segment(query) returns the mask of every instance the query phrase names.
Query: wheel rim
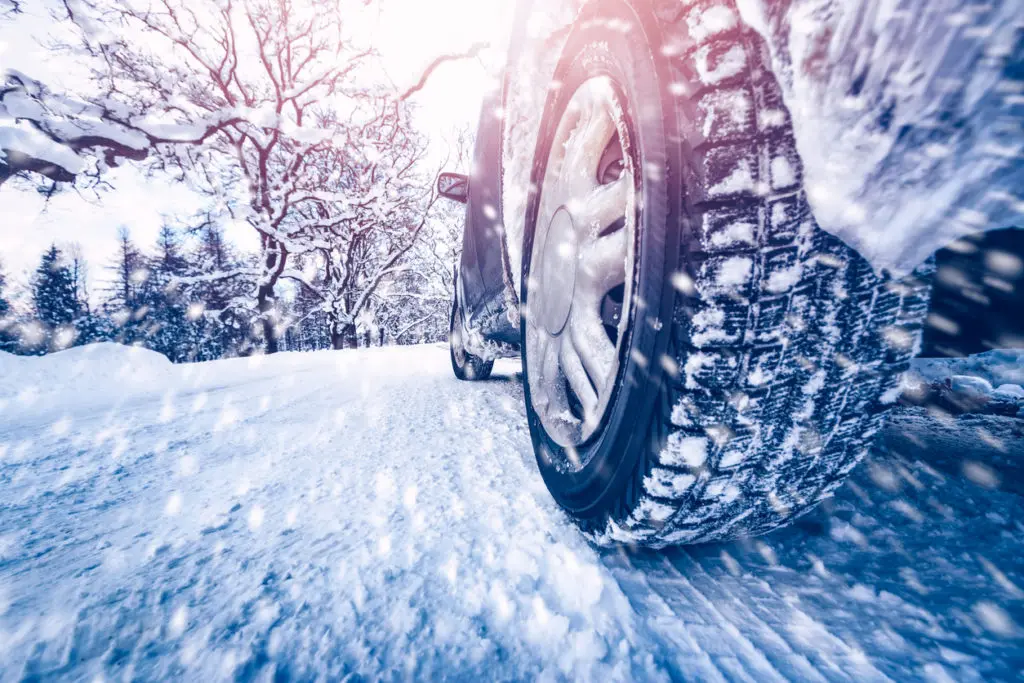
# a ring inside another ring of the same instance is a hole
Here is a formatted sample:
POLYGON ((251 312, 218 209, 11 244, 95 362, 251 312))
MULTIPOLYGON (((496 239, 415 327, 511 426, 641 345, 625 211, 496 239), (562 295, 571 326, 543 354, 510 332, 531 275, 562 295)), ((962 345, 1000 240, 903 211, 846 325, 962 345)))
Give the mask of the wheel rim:
POLYGON ((598 432, 614 396, 630 317, 637 210, 637 176, 630 152, 630 136, 621 99, 611 80, 603 76, 587 80, 574 92, 561 118, 553 140, 543 181, 531 255, 525 317, 527 362, 532 406, 549 437, 563 447, 579 446, 598 432))

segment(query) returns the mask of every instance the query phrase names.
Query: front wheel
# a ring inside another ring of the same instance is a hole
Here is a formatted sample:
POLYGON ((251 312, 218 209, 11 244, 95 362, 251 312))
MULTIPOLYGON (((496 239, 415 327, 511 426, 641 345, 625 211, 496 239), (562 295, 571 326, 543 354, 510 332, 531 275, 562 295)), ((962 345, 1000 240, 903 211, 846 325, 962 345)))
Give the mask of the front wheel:
POLYGON ((488 361, 474 355, 467 350, 465 344, 466 329, 464 324, 463 311, 457 293, 453 298, 450 320, 449 342, 451 363, 454 373, 458 379, 465 381, 487 380, 490 376, 493 368, 493 361, 488 361))
POLYGON ((865 455, 916 345, 927 308, 928 284, 918 275, 899 282, 876 275, 858 254, 816 226, 808 206, 790 123, 761 38, 743 26, 736 8, 727 0, 714 6, 711 19, 683 3, 660 3, 661 12, 641 15, 624 3, 600 3, 600 14, 581 17, 568 41, 546 107, 536 151, 524 233, 521 325, 527 418, 540 470, 555 500, 598 542, 626 542, 651 546, 717 540, 769 531, 808 511, 831 492, 865 455))

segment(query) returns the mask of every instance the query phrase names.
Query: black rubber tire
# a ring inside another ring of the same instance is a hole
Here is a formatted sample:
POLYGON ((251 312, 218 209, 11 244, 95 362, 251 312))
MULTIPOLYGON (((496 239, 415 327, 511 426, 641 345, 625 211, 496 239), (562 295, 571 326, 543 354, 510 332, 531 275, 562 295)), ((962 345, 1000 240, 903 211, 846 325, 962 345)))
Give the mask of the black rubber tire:
MULTIPOLYGON (((862 257, 816 226, 807 203, 790 122, 761 37, 742 24, 732 0, 701 2, 601 3, 580 17, 567 42, 541 126, 531 185, 540 188, 554 127, 580 79, 599 73, 611 76, 624 92, 635 139, 634 162, 644 170, 634 283, 638 296, 620 363, 619 389, 599 433, 569 454, 548 438, 531 404, 526 344, 523 348, 527 413, 539 468, 553 496, 597 543, 629 543, 657 547, 760 534, 790 522, 829 495, 867 453, 888 408, 896 402, 899 378, 917 349, 930 291, 929 265, 899 282, 875 273, 862 257), (711 3, 719 9, 714 29, 691 35, 688 26, 702 26, 699 15, 711 3), (723 6, 733 20, 722 21, 723 6)), ((535 190, 528 203, 523 250, 523 334, 528 316, 530 254, 539 198, 535 190)))
POLYGON ((450 355, 453 371, 458 380, 469 381, 480 381, 489 379, 493 368, 493 360, 486 361, 468 352, 462 343, 460 334, 455 334, 457 324, 464 329, 462 319, 462 310, 457 294, 453 298, 452 308, 450 316, 449 341, 450 355))

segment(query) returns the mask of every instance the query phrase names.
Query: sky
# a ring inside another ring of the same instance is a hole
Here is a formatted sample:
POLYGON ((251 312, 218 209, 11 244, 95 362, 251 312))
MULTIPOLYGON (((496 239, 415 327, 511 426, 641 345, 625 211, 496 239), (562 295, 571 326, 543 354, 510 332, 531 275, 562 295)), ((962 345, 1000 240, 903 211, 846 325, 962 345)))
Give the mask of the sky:
MULTIPOLYGON (((78 243, 90 267, 91 299, 98 300, 109 276, 104 269, 112 260, 120 227, 128 227, 134 240, 146 249, 152 245, 165 216, 187 214, 202 207, 200 200, 183 186, 169 183, 163 178, 148 179, 131 166, 115 169, 105 180, 113 187, 99 193, 69 189, 49 199, 8 182, 0 190, 0 263, 15 287, 26 284, 43 250, 53 243, 78 243)), ((418 81, 423 69, 439 54, 465 52, 474 42, 487 41, 497 45, 510 23, 506 17, 515 0, 379 0, 379 10, 367 20, 366 33, 380 52, 387 76, 402 90, 418 81)), ((495 82, 494 68, 486 68, 482 59, 446 63, 433 73, 425 88, 413 97, 419 126, 442 146, 460 128, 475 127, 482 96, 495 82)), ((52 23, 47 21, 43 4, 29 3, 28 15, 13 21, 0 21, 0 72, 14 67, 57 88, 73 89, 83 73, 75 64, 45 48, 52 39, 52 23)), ((245 227, 228 228, 228 234, 241 248, 255 248, 255 233, 245 227)), ((488 64, 501 62, 491 53, 488 64)))

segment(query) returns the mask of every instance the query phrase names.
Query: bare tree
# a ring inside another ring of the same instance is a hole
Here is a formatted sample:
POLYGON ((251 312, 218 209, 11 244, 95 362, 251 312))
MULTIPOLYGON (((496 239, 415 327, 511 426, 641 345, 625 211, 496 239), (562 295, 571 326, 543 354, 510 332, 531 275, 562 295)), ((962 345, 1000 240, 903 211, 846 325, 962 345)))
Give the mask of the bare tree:
MULTIPOLYGON (((415 245, 405 257, 406 270, 396 275, 378 292, 374 302, 375 314, 383 334, 396 343, 432 342, 445 340, 447 336, 456 268, 461 256, 462 235, 465 224, 465 210, 463 206, 452 202, 442 201, 433 206, 433 213, 415 245)), ((473 150, 473 135, 466 129, 456 132, 449 150, 447 168, 468 172, 473 150)))
POLYGON ((79 242, 68 242, 61 247, 71 272, 75 299, 80 302, 82 312, 88 312, 90 308, 88 285, 88 266, 82 246, 79 242))
POLYGON ((277 351, 281 322, 275 292, 282 277, 301 280, 289 266, 289 258, 315 253, 325 268, 320 289, 339 346, 353 335, 354 320, 368 310, 382 283, 405 267, 401 263, 423 231, 434 203, 433 176, 422 172, 425 145, 412 134, 406 100, 422 87, 438 64, 475 55, 483 46, 474 46, 467 54, 438 57, 417 84, 405 92, 367 92, 356 77, 372 63, 373 50, 358 47, 346 34, 346 12, 369 2, 330 0, 314 3, 278 0, 62 0, 66 18, 79 29, 80 42, 62 48, 90 59, 99 94, 83 100, 58 95, 24 74, 8 73, 0 101, 0 180, 31 172, 62 183, 84 176, 98 178, 106 168, 126 160, 147 160, 151 167, 170 172, 210 197, 218 215, 244 220, 258 233, 261 247, 258 263, 206 274, 202 277, 254 280, 254 298, 268 352, 277 351))
MULTIPOLYGON (((153 164, 176 174, 218 202, 223 212, 245 220, 259 233, 261 249, 256 296, 268 352, 276 352, 275 289, 291 254, 324 248, 303 219, 303 209, 328 199, 309 179, 307 164, 337 144, 342 131, 334 108, 362 94, 353 77, 373 53, 348 39, 344 12, 357 4, 340 0, 310 3, 281 0, 142 0, 105 4, 94 0, 64 0, 68 16, 80 29, 81 43, 73 47, 94 57, 95 79, 104 91, 83 107, 72 131, 57 117, 38 117, 43 123, 31 129, 74 151, 92 146, 104 148, 108 164, 124 157, 141 158, 154 148, 153 164), (119 27, 116 33, 96 29, 99 25, 119 27)), ((7 173, 26 169, 64 181, 81 170, 45 158, 32 160, 8 153, 7 173)), ((20 103, 41 107, 57 98, 47 97, 40 86, 19 77, 20 103)), ((6 106, 14 95, 13 91, 2 98, 6 106)), ((60 106, 79 106, 59 99, 60 106)))
POLYGON ((376 297, 385 283, 408 268, 405 259, 424 232, 438 197, 435 190, 436 172, 425 170, 427 147, 425 139, 413 131, 407 107, 380 95, 352 119, 362 123, 349 125, 346 144, 319 153, 310 179, 325 190, 318 194, 319 200, 301 208, 308 236, 320 244, 315 250, 319 272, 315 282, 293 270, 284 274, 320 300, 322 310, 326 312, 333 347, 349 348, 355 345, 357 321, 372 315, 376 297))
POLYGON ((0 17, 19 14, 23 11, 23 0, 0 0, 0 17))
POLYGON ((157 138, 127 121, 128 117, 120 118, 98 106, 75 98, 57 95, 40 82, 18 71, 7 71, 0 89, 0 185, 12 177, 28 174, 37 174, 54 182, 70 182, 80 175, 97 177, 100 166, 115 166, 123 159, 142 160, 157 138))

